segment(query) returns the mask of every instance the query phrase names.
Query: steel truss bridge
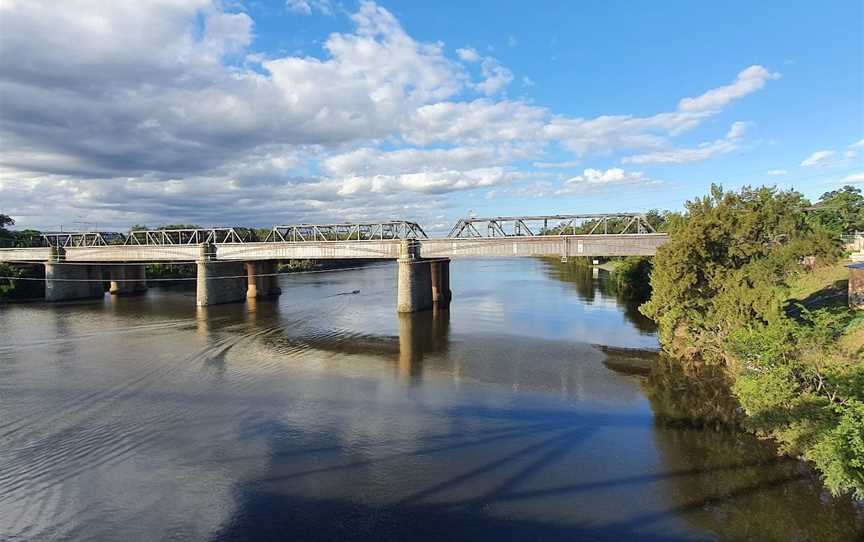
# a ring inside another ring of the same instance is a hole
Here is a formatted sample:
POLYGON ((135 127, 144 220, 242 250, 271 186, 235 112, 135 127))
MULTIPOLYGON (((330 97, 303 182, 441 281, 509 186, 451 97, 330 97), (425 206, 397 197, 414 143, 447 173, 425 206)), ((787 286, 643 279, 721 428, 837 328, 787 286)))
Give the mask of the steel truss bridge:
POLYGON ((612 234, 640 234, 655 233, 655 229, 650 224, 646 215, 639 213, 620 213, 616 214, 543 215, 484 218, 471 217, 460 219, 448 234, 447 238, 477 238, 527 236, 574 235, 581 233, 590 235, 595 233, 612 234))
POLYGON ((470 217, 459 220, 446 237, 429 237, 418 223, 400 220, 360 223, 276 225, 269 230, 234 227, 134 231, 124 234, 116 232, 51 232, 43 235, 41 248, 0 248, 0 262, 49 262, 61 257, 70 262, 139 262, 196 262, 201 254, 201 247, 209 245, 216 248, 207 254, 218 261, 245 261, 306 259, 396 259, 404 256, 406 240, 413 244, 412 258, 481 258, 551 256, 564 258, 578 256, 592 257, 607 256, 654 255, 657 248, 668 240, 668 235, 654 232, 644 213, 611 213, 605 214, 544 215, 483 218, 470 217))
MULTIPOLYGON (((134 230, 126 234, 118 232, 47 232, 42 234, 44 246, 62 248, 110 246, 114 245, 145 246, 220 244, 307 242, 314 241, 348 241, 414 239, 429 239, 428 235, 418 223, 407 221, 387 221, 369 223, 315 224, 275 225, 262 240, 255 229, 240 227, 222 227, 187 229, 134 230)), ((606 234, 647 234, 656 232, 644 214, 636 213, 602 214, 510 216, 487 218, 468 217, 460 219, 447 235, 447 239, 606 234)))

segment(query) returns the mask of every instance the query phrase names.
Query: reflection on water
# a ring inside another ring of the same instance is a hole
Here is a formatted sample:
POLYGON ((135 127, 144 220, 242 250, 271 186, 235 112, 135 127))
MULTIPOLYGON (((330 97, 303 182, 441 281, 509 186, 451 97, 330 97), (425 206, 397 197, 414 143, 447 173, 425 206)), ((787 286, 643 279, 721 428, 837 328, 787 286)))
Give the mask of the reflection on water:
POLYGON ((451 310, 405 315, 395 314, 395 266, 281 277, 282 298, 196 309, 192 289, 153 289, 144 297, 58 305, 20 305, 0 311, 0 540, 243 540, 278 539, 319 540, 493 539, 497 540, 656 539, 852 540, 864 530, 864 513, 849 500, 829 497, 805 464, 777 458, 769 445, 734 431, 734 408, 719 378, 706 378, 658 361, 653 327, 635 317, 604 279, 546 260, 453 262, 451 310))

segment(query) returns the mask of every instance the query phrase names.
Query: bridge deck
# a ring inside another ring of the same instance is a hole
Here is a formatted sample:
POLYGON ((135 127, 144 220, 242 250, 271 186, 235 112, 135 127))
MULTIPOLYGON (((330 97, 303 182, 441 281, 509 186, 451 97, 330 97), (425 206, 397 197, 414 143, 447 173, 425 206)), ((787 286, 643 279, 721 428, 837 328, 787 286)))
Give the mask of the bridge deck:
MULTIPOLYGON (((638 255, 651 257, 668 238, 666 234, 609 234, 533 236, 480 238, 419 239, 421 258, 480 258, 554 256, 585 256, 590 257, 638 255)), ((401 241, 397 239, 383 240, 229 243, 216 245, 216 260, 227 261, 284 260, 291 259, 395 259, 399 257, 401 241)), ((199 250, 198 245, 110 245, 91 247, 71 247, 65 249, 65 260, 76 262, 190 262, 196 260, 199 250)), ((14 248, 0 250, 0 262, 42 262, 50 259, 50 248, 14 248)))

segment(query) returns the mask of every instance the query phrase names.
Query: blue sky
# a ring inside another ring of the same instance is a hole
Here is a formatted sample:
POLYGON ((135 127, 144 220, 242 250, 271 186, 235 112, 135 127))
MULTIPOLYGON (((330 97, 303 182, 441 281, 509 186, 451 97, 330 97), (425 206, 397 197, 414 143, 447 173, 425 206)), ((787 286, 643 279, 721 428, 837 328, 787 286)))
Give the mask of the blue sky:
POLYGON ((686 199, 704 194, 713 181, 729 187, 760 183, 795 188, 812 198, 844 184, 864 185, 864 4, 856 1, 806 2, 397 2, 156 0, 127 6, 82 0, 78 2, 4 2, 0 10, 0 211, 17 217, 21 225, 47 228, 78 221, 120 229, 132 223, 256 224, 408 218, 438 230, 470 212, 487 215, 678 209, 686 199))

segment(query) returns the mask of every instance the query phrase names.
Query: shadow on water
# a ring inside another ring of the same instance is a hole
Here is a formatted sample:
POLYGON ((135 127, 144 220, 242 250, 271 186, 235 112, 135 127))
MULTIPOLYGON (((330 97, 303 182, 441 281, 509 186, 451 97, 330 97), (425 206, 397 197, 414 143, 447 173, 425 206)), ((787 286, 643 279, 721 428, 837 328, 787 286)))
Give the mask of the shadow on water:
MULTIPOLYGON (((211 540, 272 540, 288 537, 305 540, 694 540, 706 539, 807 540, 852 540, 856 535, 855 524, 847 521, 857 513, 853 504, 826 506, 825 496, 813 488, 808 472, 793 461, 779 459, 751 445, 746 463, 732 460, 746 450, 731 450, 716 433, 688 432, 669 442, 659 442, 668 468, 656 473, 561 483, 575 473, 562 473, 539 486, 531 481, 541 472, 561 469, 600 431, 633 422, 609 415, 599 420, 565 411, 546 411, 532 423, 515 423, 493 430, 461 431, 424 438, 416 449, 347 461, 337 456, 335 465, 303 469, 289 437, 296 436, 288 426, 273 427, 269 439, 271 462, 266 475, 240 484, 234 491, 236 512, 211 540), (422 457, 448 454, 473 448, 481 450, 482 461, 452 466, 448 474, 422 484, 395 484, 388 489, 389 501, 375 501, 376 486, 369 476, 352 477, 359 471, 382 469, 385 464, 421 463, 422 457), (603 521, 585 519, 609 504, 608 493, 626 495, 647 487, 673 497, 650 509, 618 510, 615 520, 603 521), (555 516, 544 520, 506 512, 511 505, 525 504, 548 508, 555 516), (667 521, 682 517, 700 530, 667 529, 667 521), (685 451, 685 456, 665 456, 665 446, 685 451), (332 492, 332 475, 344 476, 337 492, 332 492), (813 522, 813 511, 825 509, 827 516, 813 522)), ((476 415, 513 422, 521 416, 504 408, 440 412, 441 416, 472 418, 476 415)), ((309 450, 317 454, 346 450, 337 445, 331 449, 309 450)))

